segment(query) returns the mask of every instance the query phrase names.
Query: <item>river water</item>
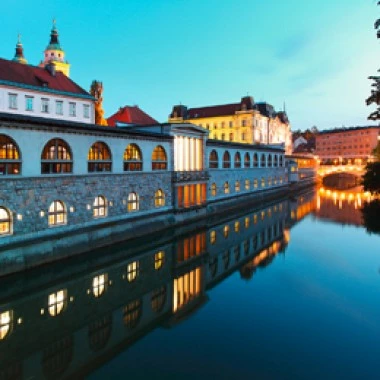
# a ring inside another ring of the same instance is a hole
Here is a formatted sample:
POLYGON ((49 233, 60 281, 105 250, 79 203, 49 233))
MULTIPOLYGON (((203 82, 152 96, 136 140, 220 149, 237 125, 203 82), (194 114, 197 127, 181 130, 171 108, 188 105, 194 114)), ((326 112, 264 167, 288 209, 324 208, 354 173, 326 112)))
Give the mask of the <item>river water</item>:
POLYGON ((368 196, 358 192, 337 192, 320 189, 275 202, 242 214, 210 220, 207 227, 184 229, 95 251, 89 255, 0 280, 0 378, 39 379, 77 378, 96 379, 204 379, 208 378, 225 379, 380 379, 380 233, 368 232, 368 226, 364 225, 361 209, 368 196))

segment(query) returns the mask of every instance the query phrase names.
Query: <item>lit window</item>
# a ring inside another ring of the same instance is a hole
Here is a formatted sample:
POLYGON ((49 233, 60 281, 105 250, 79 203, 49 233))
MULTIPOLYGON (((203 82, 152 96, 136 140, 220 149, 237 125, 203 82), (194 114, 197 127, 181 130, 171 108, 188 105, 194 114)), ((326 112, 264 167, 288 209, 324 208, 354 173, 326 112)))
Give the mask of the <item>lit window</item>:
POLYGON ((34 98, 31 96, 25 96, 25 110, 28 111, 33 111, 33 102, 34 98))
POLYGON ((103 274, 96 276, 93 278, 92 285, 92 290, 95 297, 99 297, 102 296, 106 288, 107 276, 108 278, 107 274, 103 274))
POLYGON ((11 214, 6 208, 2 207, 0 207, 0 235, 6 235, 11 234, 12 221, 11 220, 11 214))
POLYGON ((110 150, 106 144, 102 142, 95 142, 91 147, 88 154, 88 172, 111 172, 112 168, 112 159, 110 150))
POLYGON ((247 217, 245 219, 245 228, 248 228, 250 224, 250 219, 251 218, 247 217))
POLYGON ((229 233, 229 226, 227 225, 225 225, 223 231, 223 235, 226 239, 228 237, 229 233))
POLYGON ((211 196, 216 196, 217 192, 217 187, 215 183, 212 183, 211 188, 211 196))
POLYGON ((56 104, 56 114, 59 115, 63 115, 63 101, 58 101, 57 99, 56 104))
POLYGON ((265 186, 265 179, 263 176, 261 179, 261 187, 264 188, 265 186))
POLYGON ((164 192, 160 189, 158 189, 155 193, 154 199, 155 207, 161 207, 165 206, 165 196, 164 192))
POLYGON ((76 103, 72 102, 69 102, 69 116, 71 116, 75 117, 76 115, 76 103))
POLYGON ((216 230, 215 232, 214 230, 210 232, 210 242, 211 244, 215 244, 216 240, 216 230))
POLYGON ((163 147, 161 146, 157 146, 154 150, 152 154, 152 170, 166 170, 167 168, 167 158, 166 153, 163 147))
POLYGON ((258 188, 258 179, 255 178, 254 181, 254 187, 255 189, 258 188))
POLYGON ((64 140, 58 139, 51 139, 45 146, 42 153, 41 158, 41 174, 51 174, 70 173, 72 172, 73 164, 71 150, 68 144, 64 140))
POLYGON ((128 305, 124 307, 123 314, 123 321, 124 323, 127 327, 132 329, 132 328, 136 327, 141 317, 142 311, 142 304, 141 300, 137 300, 131 301, 128 305))
POLYGON ((83 117, 85 118, 89 118, 90 116, 90 106, 88 105, 83 105, 83 117))
POLYGON ((224 184, 224 192, 225 194, 229 194, 229 190, 230 192, 229 188, 229 184, 230 183, 226 182, 224 184))
POLYGON ((7 336, 11 329, 11 325, 13 317, 13 312, 10 310, 6 311, 0 312, 0 341, 4 339, 7 336))
POLYGON ((105 217, 107 214, 107 208, 106 201, 105 197, 101 196, 97 196, 94 201, 93 206, 93 216, 96 217, 105 217))
POLYGON ((142 157, 140 148, 135 144, 129 144, 125 150, 124 153, 124 171, 142 171, 142 157))
POLYGON ((240 183, 241 182, 237 181, 235 183, 235 192, 240 192, 240 183))
POLYGON ((17 109, 17 94, 8 94, 9 108, 10 109, 17 109))
POLYGON ((16 175, 21 173, 21 155, 18 147, 14 140, 9 137, 5 135, 0 135, 0 175, 16 175))
POLYGON ((139 198, 137 194, 133 192, 128 195, 128 204, 127 206, 128 212, 132 212, 140 210, 139 209, 139 198))
POLYGON ((162 251, 160 251, 156 253, 154 257, 154 266, 155 270, 158 270, 162 268, 164 264, 165 257, 165 253, 162 251))
POLYGON ((250 188, 250 182, 247 178, 245 181, 245 190, 249 190, 250 188))
POLYGON ((135 261, 127 265, 127 278, 129 282, 132 282, 136 280, 139 274, 139 261, 135 261))
POLYGON ((45 98, 42 98, 41 101, 41 112, 44 113, 49 113, 49 99, 45 98))
POLYGON ((240 230, 240 222, 238 221, 236 221, 234 225, 235 232, 237 232, 237 234, 240 230))
POLYGON ((66 224, 67 222, 67 215, 66 208, 63 202, 59 201, 53 201, 49 207, 48 214, 48 222, 49 226, 60 225, 66 224))
POLYGON ((50 294, 48 298, 48 311, 51 316, 55 316, 60 314, 64 309, 67 304, 67 293, 66 289, 59 291, 55 293, 50 294))
POLYGON ((158 313, 158 312, 162 311, 163 308, 166 300, 166 288, 167 287, 163 286, 152 292, 151 300, 151 304, 152 310, 158 313))

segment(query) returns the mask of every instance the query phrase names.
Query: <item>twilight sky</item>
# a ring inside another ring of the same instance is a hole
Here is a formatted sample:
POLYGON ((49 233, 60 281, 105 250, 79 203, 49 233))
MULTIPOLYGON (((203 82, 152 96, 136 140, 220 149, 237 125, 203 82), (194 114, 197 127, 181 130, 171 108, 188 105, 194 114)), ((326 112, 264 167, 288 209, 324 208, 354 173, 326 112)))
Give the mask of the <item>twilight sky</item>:
POLYGON ((104 86, 104 107, 107 118, 123 105, 137 105, 160 122, 166 122, 173 105, 181 103, 191 107, 237 102, 248 93, 257 101, 265 101, 274 105, 277 110, 282 109, 284 101, 292 126, 292 130, 309 128, 315 124, 320 130, 344 126, 374 124, 367 121, 365 117, 375 108, 364 105, 371 89, 368 75, 374 75, 379 67, 379 46, 373 25, 380 12, 375 0, 108 0, 55 0, 51 2, 44 0, 1 0, 0 24, 2 28, 0 58, 13 59, 17 33, 21 33, 26 58, 30 64, 37 65, 43 57, 43 52, 49 41, 52 19, 56 18, 61 44, 71 65, 71 78, 88 91, 93 78, 102 81, 104 86))

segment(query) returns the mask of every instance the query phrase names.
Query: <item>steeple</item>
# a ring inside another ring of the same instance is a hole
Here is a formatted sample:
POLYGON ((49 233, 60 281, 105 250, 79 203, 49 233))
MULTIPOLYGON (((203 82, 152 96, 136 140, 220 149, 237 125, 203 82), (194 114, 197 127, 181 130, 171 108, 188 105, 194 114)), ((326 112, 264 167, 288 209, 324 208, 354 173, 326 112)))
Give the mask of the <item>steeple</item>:
POLYGON ((50 65, 54 65, 56 71, 60 71, 64 74, 69 77, 70 65, 65 59, 65 53, 60 44, 58 39, 59 35, 56 25, 56 19, 53 20, 53 25, 51 30, 50 39, 49 43, 44 52, 44 60, 40 63, 39 67, 45 67, 50 64, 50 65))
POLYGON ((22 35, 18 34, 18 41, 16 45, 15 51, 15 55, 13 59, 13 61, 15 61, 23 64, 27 64, 27 61, 24 56, 23 51, 23 46, 21 42, 21 36, 22 35))

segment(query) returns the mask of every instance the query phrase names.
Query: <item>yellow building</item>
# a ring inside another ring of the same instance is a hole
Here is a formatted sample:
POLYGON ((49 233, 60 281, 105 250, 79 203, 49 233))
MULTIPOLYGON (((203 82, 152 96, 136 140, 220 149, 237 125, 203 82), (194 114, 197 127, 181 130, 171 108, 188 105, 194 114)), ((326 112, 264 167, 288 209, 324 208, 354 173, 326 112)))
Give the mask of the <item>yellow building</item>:
POLYGON ((291 129, 289 121, 285 111, 275 112, 274 107, 266 103, 255 103, 252 97, 247 96, 242 98, 240 102, 236 103, 226 104, 195 108, 188 108, 183 105, 177 105, 173 107, 172 112, 169 116, 169 122, 174 123, 190 122, 204 128, 208 129, 210 132, 209 138, 221 140, 252 144, 284 144, 286 153, 291 154, 291 129))

